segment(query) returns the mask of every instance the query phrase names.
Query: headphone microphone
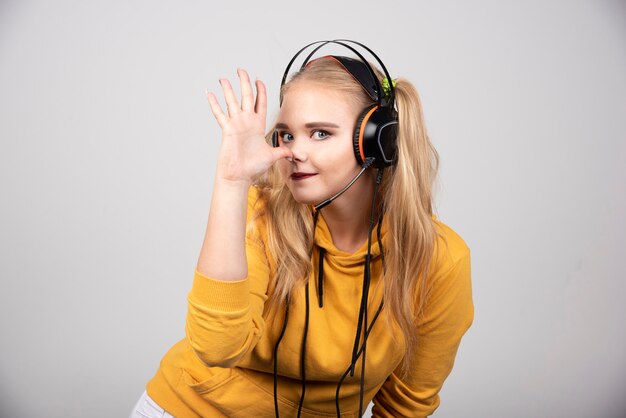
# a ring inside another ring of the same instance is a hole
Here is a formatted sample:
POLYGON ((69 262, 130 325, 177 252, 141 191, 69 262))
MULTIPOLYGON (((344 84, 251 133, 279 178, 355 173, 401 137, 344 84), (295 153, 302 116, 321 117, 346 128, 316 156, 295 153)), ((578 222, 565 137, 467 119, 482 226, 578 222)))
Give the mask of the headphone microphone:
POLYGON ((366 170, 368 168, 374 163, 374 158, 368 158, 363 164, 361 169, 357 175, 341 190, 333 196, 314 206, 314 211, 318 211, 329 204, 342 194, 356 182, 366 170))

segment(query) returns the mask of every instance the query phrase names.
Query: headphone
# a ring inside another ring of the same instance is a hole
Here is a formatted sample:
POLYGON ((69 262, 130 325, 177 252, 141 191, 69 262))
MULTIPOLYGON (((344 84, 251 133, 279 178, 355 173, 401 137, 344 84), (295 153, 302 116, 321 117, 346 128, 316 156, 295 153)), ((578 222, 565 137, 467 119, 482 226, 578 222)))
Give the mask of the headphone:
MULTIPOLYGON (((321 48, 329 43, 341 45, 353 52, 359 59, 342 56, 328 55, 317 59, 332 59, 339 63, 364 89, 376 104, 366 107, 360 114, 357 120, 353 136, 353 146, 355 158, 359 164, 365 167, 370 165, 376 168, 385 168, 395 163, 397 152, 397 136, 398 114, 394 107, 395 99, 395 89, 391 78, 385 66, 378 56, 370 49, 364 45, 355 41, 340 39, 336 40, 316 41, 305 46, 292 57, 284 73, 281 84, 281 91, 286 82, 289 70, 298 56, 309 47, 319 44, 305 59, 300 68, 301 72, 311 61, 311 57, 321 48), (362 55, 348 43, 357 45, 370 53, 380 65, 387 79, 390 93, 387 95, 373 69, 362 55)), ((278 132, 274 131, 272 135, 272 145, 277 148, 280 144, 278 132)), ((280 106, 283 99, 281 93, 280 106)))

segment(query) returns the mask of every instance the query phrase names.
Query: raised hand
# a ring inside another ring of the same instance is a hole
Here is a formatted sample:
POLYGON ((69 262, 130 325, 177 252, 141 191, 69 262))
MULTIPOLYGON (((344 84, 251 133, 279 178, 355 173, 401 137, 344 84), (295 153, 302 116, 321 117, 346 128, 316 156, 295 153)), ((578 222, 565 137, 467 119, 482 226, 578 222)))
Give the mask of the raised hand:
POLYGON ((251 183, 269 169, 278 159, 292 157, 291 151, 285 147, 274 148, 265 142, 265 132, 267 105, 267 99, 265 86, 262 81, 256 80, 257 95, 255 100, 249 77, 246 71, 238 68, 237 72, 240 80, 241 90, 241 104, 239 104, 230 83, 227 79, 221 79, 220 83, 224 94, 228 114, 225 114, 220 106, 214 93, 207 91, 207 97, 213 114, 222 130, 222 140, 218 162, 217 177, 224 180, 251 183))

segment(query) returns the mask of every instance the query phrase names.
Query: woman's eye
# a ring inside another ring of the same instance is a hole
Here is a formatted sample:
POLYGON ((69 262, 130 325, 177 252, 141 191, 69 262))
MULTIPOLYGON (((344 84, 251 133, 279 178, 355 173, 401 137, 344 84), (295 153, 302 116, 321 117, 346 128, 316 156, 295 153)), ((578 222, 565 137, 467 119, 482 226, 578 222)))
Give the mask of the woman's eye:
POLYGON ((279 133, 279 135, 282 143, 288 143, 292 141, 293 140, 293 136, 289 133, 285 132, 283 132, 279 133))
POLYGON ((326 138, 330 135, 328 132, 320 130, 318 130, 313 133, 314 140, 315 139, 321 140, 326 138))

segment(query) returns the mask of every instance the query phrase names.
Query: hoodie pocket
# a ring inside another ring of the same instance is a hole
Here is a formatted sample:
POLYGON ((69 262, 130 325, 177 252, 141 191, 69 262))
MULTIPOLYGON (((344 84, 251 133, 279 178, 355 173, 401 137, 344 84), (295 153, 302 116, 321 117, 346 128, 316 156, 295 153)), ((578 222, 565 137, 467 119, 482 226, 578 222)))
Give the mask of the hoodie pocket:
POLYGON ((233 377, 233 369, 229 368, 218 368, 215 367, 211 368, 206 368, 206 372, 211 376, 203 376, 201 380, 199 380, 188 371, 183 369, 182 377, 185 383, 197 393, 201 395, 209 393, 223 385, 227 384, 233 377))
MULTIPOLYGON (((273 417, 275 413, 273 392, 263 387, 244 371, 236 367, 231 369, 221 369, 208 379, 198 382, 185 371, 183 371, 183 377, 188 386, 192 388, 206 402, 226 416, 234 418, 265 417, 273 417)), ((297 404, 278 395, 278 404, 280 415, 286 417, 297 417, 298 408, 297 404)), ((310 410, 302 407, 301 418, 336 417, 336 414, 310 410)), ((341 413, 342 417, 351 418, 355 416, 353 412, 341 413)))

